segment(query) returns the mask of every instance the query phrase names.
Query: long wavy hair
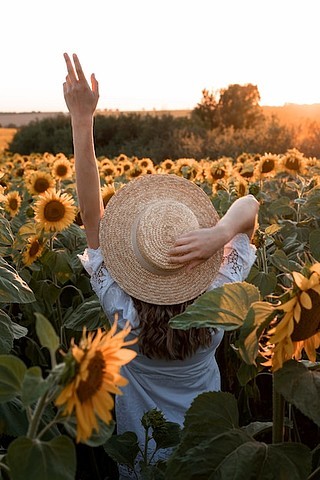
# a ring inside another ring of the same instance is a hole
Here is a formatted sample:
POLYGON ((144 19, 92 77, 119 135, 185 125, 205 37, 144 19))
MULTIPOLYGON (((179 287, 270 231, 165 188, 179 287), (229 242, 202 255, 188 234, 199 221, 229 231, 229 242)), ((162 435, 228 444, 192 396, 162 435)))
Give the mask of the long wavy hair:
POLYGON ((193 355, 200 347, 210 347, 212 340, 210 328, 192 328, 188 330, 180 330, 171 328, 168 323, 171 318, 183 312, 194 300, 189 301, 181 304, 171 305, 156 305, 147 303, 134 298, 133 300, 139 319, 139 326, 140 330, 139 339, 139 346, 140 352, 150 358, 154 358, 170 360, 182 360, 193 355))

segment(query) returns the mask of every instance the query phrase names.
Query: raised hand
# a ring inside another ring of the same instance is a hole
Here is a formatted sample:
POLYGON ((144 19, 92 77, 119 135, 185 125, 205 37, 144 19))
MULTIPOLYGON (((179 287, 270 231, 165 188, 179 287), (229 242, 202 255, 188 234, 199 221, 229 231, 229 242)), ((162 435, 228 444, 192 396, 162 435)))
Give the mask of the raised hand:
POLYGON ((66 77, 66 80, 63 84, 63 92, 66 103, 72 117, 85 119, 85 117, 93 115, 97 105, 99 97, 99 86, 94 74, 91 74, 90 81, 91 79, 91 87, 89 84, 85 76, 78 58, 76 54, 72 55, 74 66, 68 54, 65 52, 64 57, 66 64, 68 73, 66 77))

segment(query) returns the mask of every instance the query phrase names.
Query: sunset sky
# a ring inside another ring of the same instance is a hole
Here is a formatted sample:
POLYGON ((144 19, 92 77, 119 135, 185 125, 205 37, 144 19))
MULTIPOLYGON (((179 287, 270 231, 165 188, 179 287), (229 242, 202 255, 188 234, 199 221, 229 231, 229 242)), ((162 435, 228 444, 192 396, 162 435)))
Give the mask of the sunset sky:
POLYGON ((50 2, 43 0, 5 0, 0 7, 1 24, 0 31, 1 58, 0 81, 0 112, 67 111, 61 91, 66 72, 62 52, 78 53, 86 74, 95 73, 100 85, 99 109, 135 110, 192 109, 201 99, 203 87, 214 92, 233 83, 257 85, 261 96, 261 105, 282 105, 286 103, 320 103, 319 30, 319 0, 92 0, 85 2, 78 0, 57 0, 50 2))

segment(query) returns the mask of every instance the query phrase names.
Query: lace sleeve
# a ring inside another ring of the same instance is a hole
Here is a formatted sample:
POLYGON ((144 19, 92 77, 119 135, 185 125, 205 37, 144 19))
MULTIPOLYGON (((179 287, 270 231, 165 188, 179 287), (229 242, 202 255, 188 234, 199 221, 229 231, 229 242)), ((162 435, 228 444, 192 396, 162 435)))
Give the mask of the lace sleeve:
POLYGON ((209 289, 210 290, 221 286, 225 283, 229 283, 233 282, 242 281, 247 277, 254 262, 256 257, 256 248, 251 244, 247 235, 245 234, 238 234, 225 246, 223 260, 218 274, 209 289))
POLYGON ((118 327, 123 328, 128 320, 133 329, 138 326, 137 314, 131 297, 125 292, 121 288, 113 279, 105 266, 100 248, 96 249, 91 249, 87 248, 83 255, 79 255, 79 258, 85 269, 89 274, 92 287, 98 297, 102 307, 110 322, 112 322, 116 313, 118 314, 118 327))

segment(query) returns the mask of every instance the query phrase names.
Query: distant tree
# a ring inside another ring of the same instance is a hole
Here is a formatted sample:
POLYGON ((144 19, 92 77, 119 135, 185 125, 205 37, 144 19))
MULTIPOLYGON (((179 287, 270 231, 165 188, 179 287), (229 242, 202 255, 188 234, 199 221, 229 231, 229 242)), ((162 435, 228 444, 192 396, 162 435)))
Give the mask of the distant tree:
POLYGON ((320 158, 320 122, 310 122, 307 128, 306 132, 301 139, 298 146, 299 150, 307 156, 313 157, 320 158))
POLYGON ((217 94, 213 92, 210 92, 206 89, 202 89, 202 99, 192 111, 191 114, 191 119, 197 123, 199 122, 205 128, 211 130, 218 127, 220 124, 219 112, 218 107, 217 94))
POLYGON ((233 127, 234 129, 253 128, 260 124, 264 119, 263 111, 259 104, 260 96, 257 86, 250 84, 245 85, 233 84, 224 89, 220 89, 217 93, 209 92, 206 88, 202 92, 202 99, 192 111, 191 116, 192 121, 199 124, 207 130, 212 130, 216 128, 224 128, 233 127))
POLYGON ((256 127, 264 118, 262 107, 259 106, 260 96, 257 86, 250 84, 245 85, 233 84, 228 86, 228 88, 220 90, 220 98, 217 107, 219 111, 221 122, 225 128, 232 126, 236 129, 256 127))

